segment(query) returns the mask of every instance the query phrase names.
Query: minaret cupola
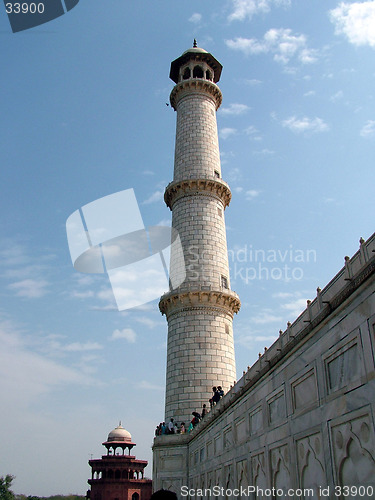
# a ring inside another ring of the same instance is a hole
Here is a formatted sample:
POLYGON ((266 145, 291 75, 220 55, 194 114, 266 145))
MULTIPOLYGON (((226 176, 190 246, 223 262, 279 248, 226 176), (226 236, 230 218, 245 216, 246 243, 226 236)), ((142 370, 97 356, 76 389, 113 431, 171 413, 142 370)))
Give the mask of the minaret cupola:
POLYGON ((215 83, 219 81, 222 69, 222 65, 209 53, 205 50, 197 46, 196 40, 194 38, 194 43, 192 48, 187 50, 178 58, 171 63, 170 77, 175 83, 194 78, 211 81, 215 83))

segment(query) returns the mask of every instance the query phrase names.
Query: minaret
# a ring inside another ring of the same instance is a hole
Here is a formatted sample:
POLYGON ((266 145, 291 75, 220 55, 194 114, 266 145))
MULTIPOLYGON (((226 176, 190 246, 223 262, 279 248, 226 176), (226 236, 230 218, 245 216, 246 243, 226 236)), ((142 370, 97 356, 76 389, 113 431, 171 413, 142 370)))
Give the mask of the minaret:
POLYGON ((181 265, 181 259, 172 244, 171 261, 171 282, 181 282, 181 273, 186 272, 186 277, 182 284, 162 296, 159 305, 168 322, 168 333, 165 418, 167 422, 172 417, 178 422, 192 420, 192 411, 200 411, 204 402, 209 407, 208 401, 212 394, 212 387, 220 385, 226 393, 236 378, 232 322, 234 313, 238 312, 240 305, 239 297, 230 288, 230 283, 224 213, 231 199, 231 192, 227 183, 222 180, 216 118, 216 112, 222 101, 222 94, 217 84, 223 67, 211 54, 196 45, 194 39, 194 47, 186 51, 171 64, 170 77, 176 84, 171 93, 170 102, 177 114, 174 172, 173 181, 166 188, 164 198, 167 205, 172 211, 172 226, 179 234, 184 254, 185 268, 181 265))

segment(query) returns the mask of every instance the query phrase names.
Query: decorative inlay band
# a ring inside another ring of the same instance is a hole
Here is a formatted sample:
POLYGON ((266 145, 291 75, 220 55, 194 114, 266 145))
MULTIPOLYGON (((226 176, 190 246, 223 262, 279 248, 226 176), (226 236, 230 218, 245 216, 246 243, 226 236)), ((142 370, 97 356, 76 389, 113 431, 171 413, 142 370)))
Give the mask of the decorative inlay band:
POLYGON ((210 81, 196 78, 185 80, 177 84, 172 90, 170 97, 170 102, 172 107, 176 110, 179 101, 184 97, 194 92, 199 92, 209 96, 214 100, 216 106, 216 110, 219 108, 222 102, 222 95, 221 91, 218 86, 214 83, 210 81))
POLYGON ((178 289, 167 293, 162 296, 159 303, 159 308, 162 314, 164 314, 168 317, 172 314, 185 310, 198 309, 209 309, 224 310, 225 313, 229 313, 232 318, 234 313, 238 313, 241 305, 240 299, 236 293, 230 290, 203 290, 198 285, 196 290, 188 290, 178 289))
POLYGON ((220 179, 212 178, 201 178, 199 179, 189 179, 177 181, 174 181, 168 184, 165 191, 164 198, 166 205, 172 210, 174 203, 179 199, 187 195, 200 194, 204 194, 215 197, 223 203, 224 208, 228 206, 231 200, 231 193, 229 185, 220 179))

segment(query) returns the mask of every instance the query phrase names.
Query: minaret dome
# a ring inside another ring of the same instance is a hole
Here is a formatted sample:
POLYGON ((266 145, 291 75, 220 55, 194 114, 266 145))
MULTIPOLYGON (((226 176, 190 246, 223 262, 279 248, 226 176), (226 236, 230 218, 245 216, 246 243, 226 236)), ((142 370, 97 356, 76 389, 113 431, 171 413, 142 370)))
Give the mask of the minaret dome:
POLYGON ((222 65, 208 52, 200 47, 195 46, 187 50, 178 58, 171 63, 170 78, 176 83, 193 78, 197 78, 214 82, 215 84, 219 81, 222 69, 222 65))

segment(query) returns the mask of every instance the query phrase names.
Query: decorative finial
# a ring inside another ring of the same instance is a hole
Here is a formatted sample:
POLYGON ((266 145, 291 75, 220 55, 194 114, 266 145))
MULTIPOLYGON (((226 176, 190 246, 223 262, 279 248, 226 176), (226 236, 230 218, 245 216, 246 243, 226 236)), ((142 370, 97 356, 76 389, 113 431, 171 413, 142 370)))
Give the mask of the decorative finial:
POLYGON ((193 44, 193 48, 196 48, 197 46, 197 42, 195 38, 194 39, 193 44))

